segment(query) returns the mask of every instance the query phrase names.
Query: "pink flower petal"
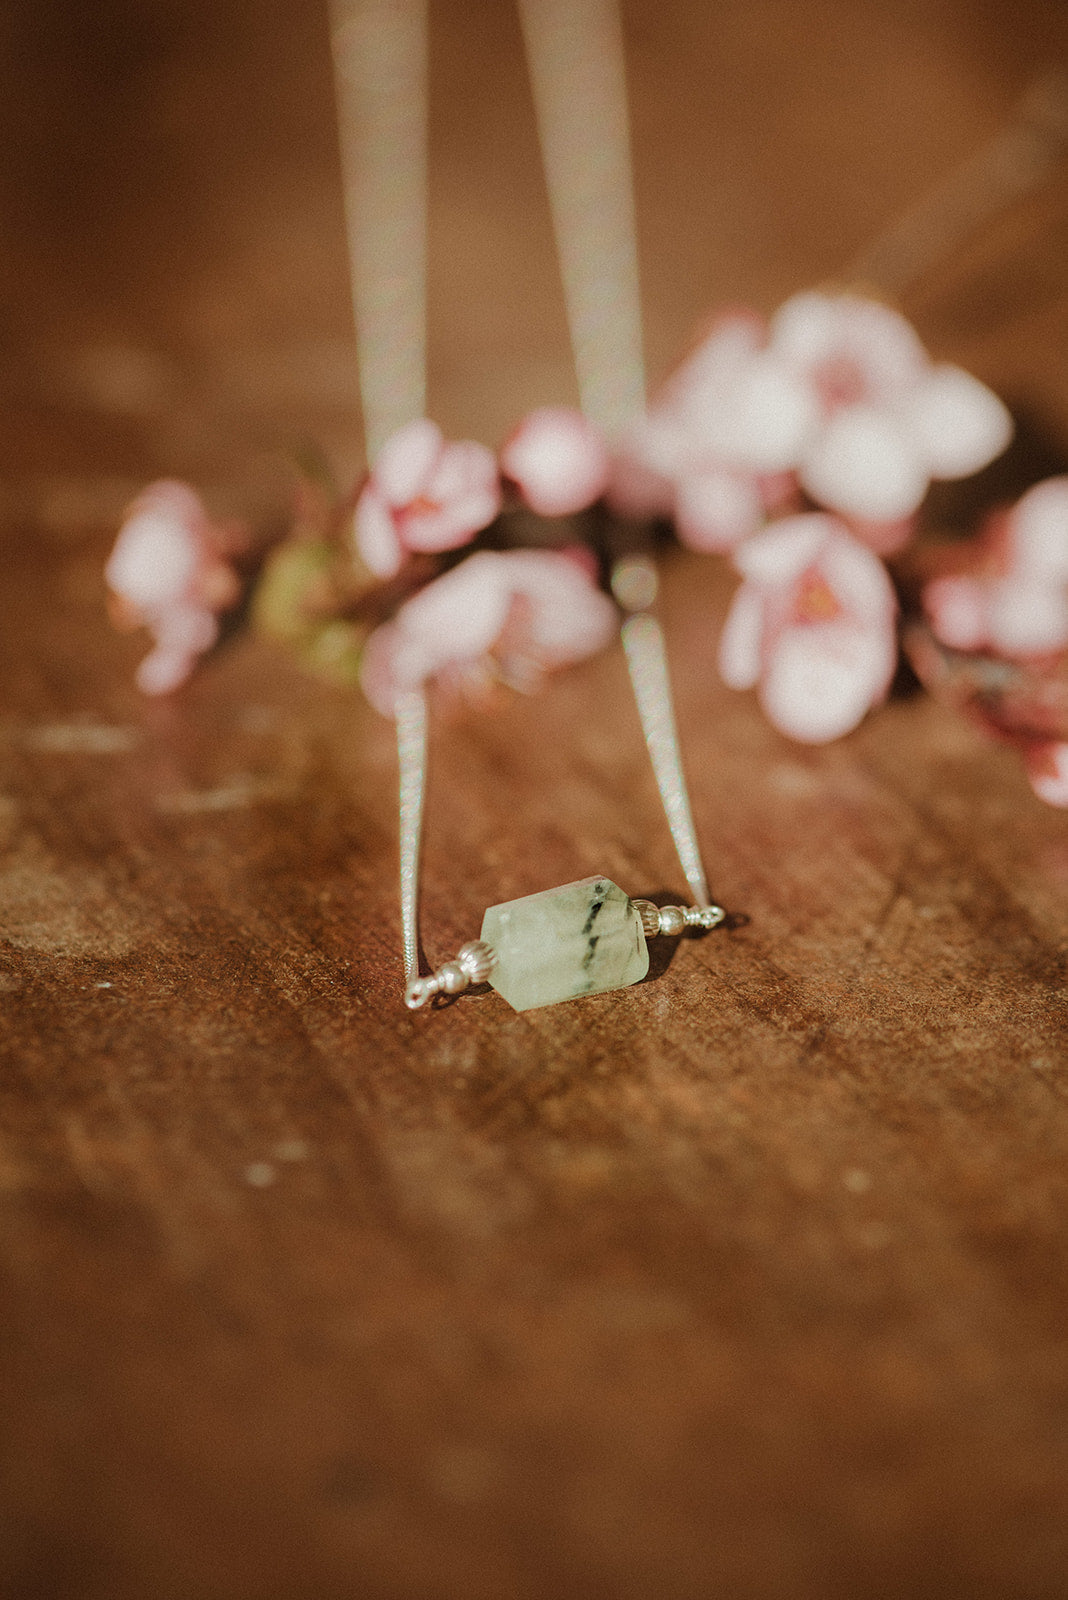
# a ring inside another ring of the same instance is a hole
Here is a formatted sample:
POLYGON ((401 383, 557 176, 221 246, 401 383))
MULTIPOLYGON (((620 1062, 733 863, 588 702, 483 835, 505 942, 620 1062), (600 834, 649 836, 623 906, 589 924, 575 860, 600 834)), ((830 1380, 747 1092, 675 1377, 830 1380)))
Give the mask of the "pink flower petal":
POLYGON ((105 569, 106 580, 111 588, 136 607, 146 609, 168 604, 180 598, 192 587, 203 552, 201 541, 185 526, 159 511, 147 510, 135 514, 124 524, 105 569))
POLYGON ((201 498, 191 486, 179 480, 163 479, 148 485, 139 495, 131 508, 131 513, 152 512, 186 528, 197 535, 203 535, 207 526, 207 514, 201 498))
POLYGON ((417 646, 425 663, 425 675, 430 675, 449 661, 478 656, 491 648, 506 622, 511 595, 502 553, 480 551, 425 587, 400 608, 395 622, 407 641, 417 646))
POLYGON ((385 578, 391 577, 401 568, 403 551, 392 515, 372 477, 365 485, 356 504, 353 526, 355 543, 360 557, 374 575, 385 578))
POLYGON ((1035 744, 1026 754, 1026 764, 1029 780, 1036 795, 1047 803, 1057 807, 1068 807, 1068 744, 1064 743, 1035 744))
POLYGON ((816 512, 781 519, 753 535, 735 550, 733 558, 736 566, 746 577, 764 585, 786 585, 794 581, 814 560, 828 539, 837 533, 845 534, 842 524, 831 517, 816 512))
POLYGON ((806 743, 823 743, 842 736, 856 727, 873 704, 884 693, 893 662, 893 643, 883 632, 837 621, 825 625, 786 629, 771 652, 760 689, 760 700, 772 724, 790 737, 806 743))
POLYGON ((660 397, 668 408, 698 415, 729 395, 733 391, 738 377, 761 352, 766 337, 763 323, 754 314, 727 314, 718 320, 664 383, 660 397))
POLYGON ((471 541, 477 532, 492 522, 499 508, 498 497, 483 491, 476 490, 435 506, 408 510, 397 514, 397 521, 406 547, 412 551, 437 552, 460 548, 471 541))
POLYGON ((478 494, 487 495, 496 504, 499 500, 499 478, 497 464, 493 452, 484 445, 474 441, 449 441, 443 446, 436 463, 421 492, 426 499, 442 502, 478 494))
POLYGON ((893 588, 883 564, 866 548, 843 531, 829 535, 820 554, 819 569, 838 603, 859 623, 876 628, 884 627, 886 619, 896 617, 897 603, 893 588))
POLYGON ((1068 584, 1068 475, 1044 480, 1026 492, 1009 515, 1008 526, 1013 566, 1024 572, 1045 576, 1053 583, 1068 584))
POLYGON ((719 464, 723 454, 723 432, 733 428, 732 416, 738 406, 740 386, 744 384, 761 347, 763 332, 760 320, 744 315, 722 318, 665 383, 632 437, 630 447, 647 467, 671 477, 719 464))
POLYGON ((796 468, 819 417, 812 391, 772 354, 764 353, 754 357, 737 377, 734 390, 710 434, 724 461, 758 474, 773 474, 796 468))
POLYGON ((548 407, 529 412, 503 446, 500 459, 503 470, 518 486, 527 504, 538 514, 549 517, 563 516, 586 509, 604 494, 609 478, 609 455, 598 430, 577 411, 561 407, 548 407))
POLYGON ((135 681, 141 692, 153 696, 172 692, 188 679, 195 664, 196 656, 181 651, 155 648, 141 662, 135 672, 135 681))
POLYGON ((914 444, 891 417, 869 405, 848 406, 833 416, 801 468, 801 484, 815 500, 839 512, 868 521, 891 521, 909 516, 918 508, 927 489, 928 476, 914 444))
POLYGON ((192 656, 202 654, 211 648, 217 640, 219 627, 215 614, 206 607, 190 604, 171 607, 162 612, 153 623, 159 648, 169 652, 178 652, 192 656))
POLYGON ((802 291, 787 299, 772 317, 770 327, 771 345, 784 357, 797 367, 807 369, 824 360, 838 348, 842 336, 839 299, 816 291, 802 291))
POLYGON ((187 485, 175 480, 162 480, 148 486, 130 506, 105 569, 105 578, 112 589, 136 607, 151 608, 177 601, 193 588, 198 571, 209 555, 209 526, 205 509, 198 495, 187 485))
POLYGON ((988 595, 982 584, 969 576, 947 576, 932 580, 923 590, 923 603, 936 637, 949 648, 964 651, 977 651, 986 641, 988 630, 988 595))
POLYGON ((443 449, 444 438, 440 428, 428 419, 420 418, 395 431, 384 443, 372 468, 372 477, 386 504, 395 508, 405 505, 422 493, 443 449))
POLYGON ((991 587, 989 601, 989 635, 995 647, 1009 655, 1020 656, 1043 654, 1068 648, 1068 590, 1041 577, 1034 579, 1013 576, 991 587))
POLYGON ((618 616, 611 599, 595 586, 588 572, 566 552, 524 550, 502 554, 512 592, 531 602, 527 623, 530 647, 539 665, 550 668, 566 665, 595 653, 609 644, 618 626, 618 616))
MULTIPOLYGON (((452 500, 439 505, 416 506, 396 513, 396 522, 404 547, 410 551, 437 552, 460 548, 472 540, 480 515, 486 508, 484 501, 477 497, 471 500, 452 500)), ((480 523, 484 527, 494 514, 490 510, 489 517, 480 523)))
POLYGON ((758 682, 761 669, 761 647, 764 617, 764 604, 759 591, 753 584, 743 583, 734 595, 719 643, 718 664, 721 677, 728 686, 737 690, 750 689, 758 682))
POLYGON ((360 665, 360 685, 368 701, 382 715, 391 719, 395 715, 397 697, 403 692, 419 686, 423 676, 420 663, 412 664, 415 654, 395 623, 386 623, 374 630, 365 646, 360 665))
POLYGON ((424 551, 439 551, 460 547, 493 521, 500 509, 501 492, 495 457, 487 447, 472 441, 446 443, 419 497, 411 504, 399 509, 396 514, 399 531, 409 549, 424 551))
POLYGON ((927 363, 922 344, 906 319, 877 302, 850 295, 830 296, 813 291, 792 296, 777 312, 771 324, 771 349, 809 376, 821 387, 826 383, 833 390, 836 371, 845 378, 844 399, 848 402, 893 400, 909 390, 927 363), (861 392, 851 392, 856 384, 861 392))
POLYGON ((758 319, 742 316, 723 319, 669 379, 651 407, 636 441, 639 457, 652 468, 670 475, 724 466, 759 474, 777 473, 796 466, 802 446, 818 415, 810 386, 775 355, 762 349, 764 330, 758 319))
POLYGON ((761 526, 763 519, 763 504, 757 481, 725 471, 709 470, 684 476, 677 485, 675 503, 676 526, 681 541, 692 549, 710 551, 727 551, 761 526))
POLYGON ((909 401, 908 426, 932 478, 953 479, 967 476, 983 468, 1006 448, 1013 435, 1013 421, 1007 409, 991 390, 957 365, 942 364, 932 367, 920 379, 909 401))

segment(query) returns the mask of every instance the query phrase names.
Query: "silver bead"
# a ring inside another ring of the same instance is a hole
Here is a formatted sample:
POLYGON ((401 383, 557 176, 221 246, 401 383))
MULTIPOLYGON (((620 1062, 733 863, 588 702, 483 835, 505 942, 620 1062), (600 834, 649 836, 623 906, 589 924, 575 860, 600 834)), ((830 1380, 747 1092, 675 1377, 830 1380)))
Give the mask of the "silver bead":
POLYGON ((648 937, 656 936, 660 930, 660 912, 658 907, 650 901, 643 899, 634 899, 631 904, 638 913, 644 933, 648 937))
POLYGON ((470 978, 458 960, 444 963, 434 974, 440 990, 447 994, 456 994, 467 988, 470 982, 470 978))
POLYGON ((611 589, 619 605, 627 612, 636 612, 650 609, 656 600, 658 581, 657 568, 647 557, 622 557, 613 567, 610 578, 611 589))
POLYGON ((498 964, 498 954, 487 942, 480 940, 473 940, 462 946, 456 959, 471 983, 481 983, 487 980, 498 964))
POLYGON ((675 936, 681 934, 687 923, 685 910, 678 906, 667 906, 660 909, 659 914, 659 930, 662 935, 675 936))

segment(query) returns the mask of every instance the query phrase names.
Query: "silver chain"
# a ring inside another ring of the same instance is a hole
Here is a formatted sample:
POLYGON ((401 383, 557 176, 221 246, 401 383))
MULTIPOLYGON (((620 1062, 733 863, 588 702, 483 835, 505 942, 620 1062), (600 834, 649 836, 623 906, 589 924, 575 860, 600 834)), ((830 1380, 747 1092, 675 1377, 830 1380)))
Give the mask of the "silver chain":
POLYGON ((653 769, 676 851, 696 907, 710 907, 710 900, 681 759, 662 629, 655 617, 646 612, 630 616, 623 625, 622 636, 630 677, 653 769))
POLYGON ((427 714, 426 699, 423 691, 411 691, 399 697, 396 708, 399 772, 400 810, 400 895, 405 985, 410 985, 418 976, 418 911, 419 865, 427 766, 427 714))
POLYGON ((358 370, 368 463, 373 461, 392 432, 426 413, 427 88, 428 0, 330 0, 332 47, 351 283, 357 338, 358 370))

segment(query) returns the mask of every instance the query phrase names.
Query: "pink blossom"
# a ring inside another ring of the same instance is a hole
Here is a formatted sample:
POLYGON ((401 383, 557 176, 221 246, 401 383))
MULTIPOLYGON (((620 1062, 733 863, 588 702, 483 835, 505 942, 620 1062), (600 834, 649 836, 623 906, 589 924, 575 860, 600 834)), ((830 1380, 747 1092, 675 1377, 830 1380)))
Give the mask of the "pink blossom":
POLYGON ((619 509, 636 514, 673 514, 683 542, 700 549, 729 549, 760 527, 768 510, 781 509, 798 485, 816 502, 848 519, 855 536, 879 554, 891 554, 905 546, 930 480, 962 477, 980 469, 1004 449, 1012 433, 1011 417, 993 392, 956 365, 931 362, 912 327, 896 311, 857 296, 807 292, 787 300, 767 326, 751 311, 725 314, 665 384, 627 441, 611 497, 619 509))
POLYGON ((447 442, 437 424, 421 418, 397 430, 384 444, 356 504, 354 533, 357 550, 368 568, 379 577, 392 577, 401 567, 407 552, 437 552, 461 547, 492 522, 501 508, 501 491, 495 459, 490 449, 473 441, 447 442))
POLYGON ((977 544, 965 555, 971 569, 934 579, 925 587, 923 599, 935 636, 949 648, 965 651, 988 651, 1016 659, 1068 650, 1068 476, 1045 480, 1025 493, 1012 509, 991 517, 977 544))
POLYGON ((767 344, 766 325, 751 311, 725 313, 668 379, 626 441, 613 483, 612 498, 618 509, 631 514, 673 514, 681 540, 696 550, 728 550, 762 525, 766 511, 792 492, 792 473, 817 414, 810 389, 767 344))
POLYGON ((155 636, 155 647, 137 668, 136 681, 144 693, 163 694, 179 686, 190 675, 198 656, 213 646, 218 634, 217 614, 231 607, 239 597, 240 583, 225 555, 234 548, 237 537, 234 527, 212 523, 194 490, 177 481, 160 481, 148 487, 129 508, 104 573, 115 600, 116 619, 125 626, 147 626, 155 636))
POLYGON ((525 688, 547 671, 575 662, 606 646, 617 622, 614 605, 595 584, 584 551, 517 550, 505 552, 478 552, 429 584, 401 606, 394 619, 378 628, 368 641, 360 680, 369 700, 383 715, 392 716, 397 695, 436 676, 473 688, 500 678, 525 688))
POLYGON ((555 518, 584 510, 604 494, 609 476, 609 454, 599 430, 579 412, 565 407, 547 407, 534 410, 525 417, 503 445, 500 458, 503 471, 516 484, 525 502, 539 515, 555 518))
POLYGON ((801 485, 816 502, 868 527, 866 541, 886 555, 908 540, 910 519, 924 498, 930 480, 961 478, 981 469, 1005 448, 1013 434, 1010 415, 992 391, 958 366, 931 362, 910 323, 887 306, 855 296, 807 292, 789 298, 772 319, 768 353, 806 385, 816 413, 797 458, 801 485))
POLYGON ((749 538, 734 553, 744 580, 734 598, 720 642, 719 659, 722 678, 737 690, 759 686, 759 698, 770 721, 782 732, 803 742, 822 743, 848 733, 886 693, 896 664, 895 597, 883 565, 837 519, 820 513, 786 517, 749 538))

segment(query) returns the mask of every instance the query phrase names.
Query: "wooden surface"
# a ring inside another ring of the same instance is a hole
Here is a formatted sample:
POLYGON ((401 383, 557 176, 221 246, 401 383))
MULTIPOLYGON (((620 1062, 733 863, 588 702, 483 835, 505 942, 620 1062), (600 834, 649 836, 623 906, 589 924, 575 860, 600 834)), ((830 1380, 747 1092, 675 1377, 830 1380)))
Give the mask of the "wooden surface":
MULTIPOLYGON (((1014 762, 923 698, 902 699, 825 752, 792 748, 716 681, 713 652, 731 580, 716 561, 679 557, 667 567, 664 605, 697 820, 715 891, 746 923, 685 943, 635 990, 516 1017, 491 993, 416 1017, 400 1008, 392 731, 354 698, 316 686, 264 645, 238 638, 179 696, 147 705, 130 685, 139 642, 108 631, 99 572, 115 513, 132 487, 161 471, 196 477, 220 511, 283 507, 286 448, 314 436, 350 471, 360 454, 324 20, 278 0, 109 0, 95 7, 24 1, 4 13, 0 267, 6 302, 1 440, 3 607, 0 629, 0 1411, 3 1415, 0 1591, 11 1600, 469 1600, 1061 1596, 1068 1591, 1068 1161, 1067 818, 1034 800, 1014 762)), ((650 366, 660 373, 709 303, 746 298, 761 306, 827 276, 996 129, 1032 74, 1068 54, 1064 8, 1029 0, 716 4, 627 4, 650 366)), ((682 890, 616 651, 495 714, 436 725, 422 919, 430 958, 476 933, 485 904, 603 870, 635 894, 682 890)), ((524 406, 573 394, 514 14, 493 0, 434 6, 432 407, 444 425, 496 441, 524 406)), ((1060 178, 927 275, 909 304, 933 350, 971 364, 1032 417, 1032 460, 1059 461, 1068 442, 1068 185, 1060 178)))

